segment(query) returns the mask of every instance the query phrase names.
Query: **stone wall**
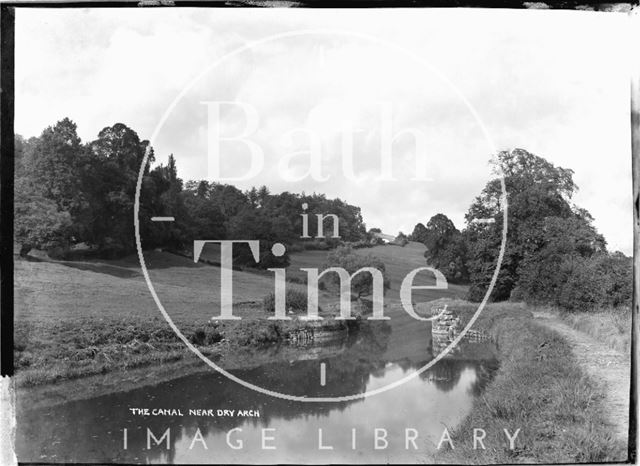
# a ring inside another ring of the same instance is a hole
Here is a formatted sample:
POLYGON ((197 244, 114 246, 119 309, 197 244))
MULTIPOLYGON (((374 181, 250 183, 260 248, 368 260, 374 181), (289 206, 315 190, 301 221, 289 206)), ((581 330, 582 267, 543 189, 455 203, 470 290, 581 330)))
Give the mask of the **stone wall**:
MULTIPOLYGON (((432 350, 434 354, 440 353, 457 337, 464 327, 460 318, 452 309, 448 309, 446 304, 444 310, 440 316, 432 322, 432 350)), ((464 334, 462 342, 469 343, 480 343, 493 341, 490 335, 478 330, 471 329, 464 334)), ((446 356, 453 357, 461 351, 461 346, 457 345, 446 356)))
POLYGON ((456 313, 446 305, 440 316, 432 322, 432 334, 439 336, 446 336, 452 340, 462 328, 462 323, 456 313))

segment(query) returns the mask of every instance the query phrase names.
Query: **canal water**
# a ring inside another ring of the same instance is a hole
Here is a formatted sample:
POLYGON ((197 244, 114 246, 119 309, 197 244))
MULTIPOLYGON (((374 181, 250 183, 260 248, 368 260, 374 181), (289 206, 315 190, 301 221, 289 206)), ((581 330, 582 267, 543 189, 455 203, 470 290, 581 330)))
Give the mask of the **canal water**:
MULTIPOLYGON (((33 409, 18 402, 19 420, 16 445, 19 461, 33 462, 216 463, 429 463, 445 428, 452 431, 470 411, 474 398, 480 394, 497 367, 494 347, 489 343, 463 343, 456 352, 397 388, 375 395, 346 402, 314 403, 284 400, 255 392, 212 371, 204 372, 120 393, 33 409), (132 408, 149 409, 149 415, 132 414, 132 408), (151 415, 159 409, 176 410, 165 415, 151 415), (202 410, 199 415, 189 410, 202 410)), ((234 373, 241 379, 286 394, 311 397, 341 396, 367 392, 394 382, 415 372, 434 357, 430 342, 407 357, 388 356, 389 332, 382 326, 374 326, 344 340, 330 343, 324 348, 298 348, 298 356, 234 373), (321 385, 319 365, 326 367, 326 383, 321 385)))

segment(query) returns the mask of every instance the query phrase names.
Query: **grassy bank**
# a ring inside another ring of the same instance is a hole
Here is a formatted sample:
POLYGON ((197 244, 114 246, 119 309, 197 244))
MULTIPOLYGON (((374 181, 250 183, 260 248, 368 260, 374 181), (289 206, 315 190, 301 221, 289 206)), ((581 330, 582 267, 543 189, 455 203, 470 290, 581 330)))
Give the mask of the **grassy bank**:
MULTIPOLYGON (((451 435, 456 441, 454 450, 448 449, 446 442, 436 460, 453 463, 519 463, 538 462, 547 463, 620 461, 626 458, 625 446, 615 441, 603 422, 604 418, 600 402, 603 396, 595 381, 586 376, 578 366, 567 343, 555 333, 536 324, 530 311, 522 305, 505 303, 488 306, 477 325, 495 336, 500 353, 500 369, 482 396, 476 400, 471 413, 462 425, 451 435), (487 450, 473 448, 474 427, 486 430, 487 450), (510 448, 502 429, 507 429, 512 434, 520 428, 514 450, 510 448)), ((475 307, 457 302, 454 307, 468 317, 475 307)))
MULTIPOLYGON (((117 371, 193 358, 194 356, 163 319, 156 317, 145 320, 133 317, 122 318, 79 319, 54 323, 39 324, 16 322, 14 354, 16 368, 16 383, 20 386, 32 386, 117 371)), ((316 333, 320 331, 329 333, 347 331, 347 326, 343 322, 328 320, 321 323, 304 322, 299 320, 267 322, 260 309, 248 310, 252 315, 236 322, 188 321, 179 321, 175 323, 187 339, 205 355, 215 360, 225 360, 230 353, 237 355, 246 350, 256 350, 264 346, 286 341, 291 335, 313 326, 316 333)), ((260 361, 252 354, 249 359, 260 361)))
POLYGON ((630 354, 631 342, 631 309, 621 307, 600 310, 595 312, 583 313, 572 313, 560 312, 558 313, 562 320, 566 322, 574 328, 591 336, 597 340, 613 349, 625 354, 630 354))
MULTIPOLYGON (((176 361, 193 356, 160 315, 142 277, 136 256, 120 260, 80 262, 66 262, 43 260, 16 260, 15 297, 14 356, 18 386, 32 386, 121 370, 176 361)), ((233 314, 244 317, 242 322, 220 322, 210 321, 220 307, 219 268, 194 263, 190 260, 169 253, 148 252, 146 257, 152 281, 171 317, 187 338, 205 354, 212 357, 219 357, 239 347, 254 347, 282 340, 298 324, 258 325, 255 320, 265 317, 262 307, 262 299, 273 290, 273 278, 234 270, 234 300, 238 305, 233 314)), ((331 298, 323 293, 320 298, 322 304, 331 298)), ((290 284, 290 288, 304 290, 301 286, 290 284)))
MULTIPOLYGON (((44 256, 27 260, 17 259, 15 265, 15 359, 18 385, 30 386, 181 360, 194 357, 160 315, 141 273, 138 258, 133 256, 117 260, 69 261, 52 261, 44 256)), ((234 314, 243 318, 242 322, 215 322, 210 319, 220 311, 220 268, 196 263, 187 258, 163 252, 150 251, 145 253, 145 261, 155 289, 170 316, 186 337, 205 354, 213 358, 222 358, 239 348, 254 348, 285 340, 289 332, 299 330, 300 325, 269 322, 262 306, 263 300, 275 289, 271 272, 233 271, 234 314)), ((424 264, 424 246, 411 242, 407 247, 381 246, 366 250, 377 255, 385 262, 391 283, 386 298, 397 301, 400 284, 409 271, 424 264)), ((302 267, 322 267, 326 259, 327 251, 303 251, 292 255, 292 263, 286 272, 295 278, 302 267)), ((321 291, 319 298, 321 308, 332 313, 338 298, 337 293, 321 291)), ((415 301, 432 299, 439 296, 431 290, 415 292, 415 301)), ((439 295, 460 296, 467 292, 463 286, 453 286, 439 295)), ((288 283, 286 289, 305 291, 305 285, 288 283)))

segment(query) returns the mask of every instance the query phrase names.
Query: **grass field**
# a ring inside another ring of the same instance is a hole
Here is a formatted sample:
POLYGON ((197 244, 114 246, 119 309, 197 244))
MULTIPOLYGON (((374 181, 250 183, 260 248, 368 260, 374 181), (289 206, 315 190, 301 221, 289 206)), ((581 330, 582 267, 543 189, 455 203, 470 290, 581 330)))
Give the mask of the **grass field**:
MULTIPOLYGON (((152 317, 160 315, 141 272, 137 256, 131 256, 119 261, 67 262, 35 262, 20 260, 16 261, 16 320, 71 320, 80 318, 131 317, 152 317)), ((190 260, 173 254, 157 252, 146 252, 145 259, 151 280, 159 297, 172 318, 193 320, 207 319, 219 312, 220 300, 220 268, 194 263, 190 260)), ((236 303, 259 301, 267 294, 273 291, 273 279, 267 274, 233 271, 233 296, 236 303)), ((300 288, 297 284, 289 286, 300 288)))
MULTIPOLYGON (((18 383, 31 385, 181 359, 185 354, 184 344, 173 333, 158 310, 141 272, 137 256, 130 256, 121 260, 59 262, 59 261, 17 259, 15 265, 15 355, 18 383)), ((153 285, 167 312, 187 337, 210 353, 224 351, 222 344, 251 345, 272 341, 280 336, 281 328, 263 324, 255 325, 257 319, 266 317, 261 304, 264 297, 273 291, 273 277, 271 271, 233 271, 234 314, 243 317, 243 322, 214 322, 220 307, 220 269, 169 253, 145 252, 145 259, 153 285)), ((357 251, 362 254, 373 253, 385 262, 391 286, 384 299, 396 315, 395 348, 402 347, 402 342, 417 338, 424 329, 396 307, 401 281, 409 271, 424 265, 423 246, 413 243, 403 248, 396 246, 382 246, 357 251)), ((306 251, 293 254, 287 273, 295 277, 301 267, 323 267, 328 252, 306 251)), ((446 290, 421 290, 414 293, 415 303, 444 297, 462 297, 467 289, 455 285, 446 290)), ((325 291, 320 293, 320 306, 326 308, 338 301, 338 296, 325 291)), ((428 275, 416 278, 416 284, 428 284, 430 279, 428 275)), ((287 288, 303 290, 305 286, 289 282, 287 288)))
MULTIPOLYGON (((77 262, 61 262, 17 260, 15 268, 15 309, 16 321, 23 322, 35 321, 39 323, 81 319, 129 317, 152 318, 160 315, 143 277, 137 256, 130 256, 121 260, 77 262)), ((193 320, 208 319, 217 313, 220 305, 220 268, 194 263, 189 259, 164 252, 145 252, 145 259, 151 280, 160 299, 172 318, 193 320)), ((423 257, 424 245, 410 242, 406 247, 384 246, 355 250, 360 254, 372 254, 384 261, 391 286, 388 295, 389 299, 397 299, 401 282, 409 271, 426 264, 423 257)), ((273 291, 273 278, 270 272, 234 271, 233 276, 233 293, 234 303, 260 302, 264 296, 273 291)), ((292 254, 287 276, 300 277, 305 274, 298 269, 305 267, 323 268, 328 251, 305 251, 292 254)), ((466 286, 449 284, 448 290, 414 290, 414 301, 421 302, 445 297, 462 298, 466 292, 466 286)), ((433 280, 429 273, 418 274, 415 285, 433 284, 433 280)), ((288 283, 290 288, 305 289, 303 285, 288 283)), ((321 293, 321 298, 328 300, 335 299, 327 293, 321 293)))
MULTIPOLYGON (((136 256, 117 261, 59 262, 15 260, 15 355, 18 384, 31 385, 180 359, 187 354, 184 345, 168 326, 158 310, 140 270, 136 256)), ((272 338, 273 328, 251 326, 251 317, 264 317, 260 302, 273 288, 272 278, 266 275, 234 271, 234 302, 245 302, 234 309, 234 313, 243 317, 243 327, 229 322, 220 323, 212 322, 212 317, 219 313, 220 299, 219 268, 194 263, 188 259, 166 253, 153 252, 145 254, 151 280, 165 308, 176 324, 192 342, 203 346, 203 352, 221 350, 213 347, 224 338, 227 343, 255 343, 272 338)))
MULTIPOLYGON (((354 249, 354 253, 364 255, 370 254, 379 258, 385 263, 386 273, 391 282, 391 287, 388 293, 389 300, 399 300, 399 289, 403 279, 411 270, 428 265, 424 257, 425 247, 422 243, 410 242, 404 247, 393 245, 381 245, 369 248, 354 249)), ((287 270, 287 277, 302 282, 306 282, 306 273, 299 269, 304 268, 316 268, 321 270, 326 264, 330 250, 305 250, 290 254, 290 264, 287 270)), ((449 284, 447 290, 416 290, 414 294, 416 302, 423 302, 445 297, 457 299, 465 297, 468 286, 449 284)), ((202 252, 201 259, 218 263, 220 259, 219 246, 209 243, 202 252)), ((435 281, 433 275, 427 272, 423 272, 416 277, 415 285, 433 285, 435 281)))
MULTIPOLYGON (((423 253, 426 249, 423 244, 415 242, 409 242, 406 246, 402 247, 394 245, 382 245, 369 248, 354 249, 354 253, 364 255, 370 254, 380 258, 385 265, 385 271, 390 281, 391 286, 386 295, 387 299, 395 301, 399 300, 399 292, 402 281, 408 273, 417 268, 427 266, 423 253)), ((291 262, 287 272, 290 277, 304 278, 306 274, 298 269, 305 267, 313 267, 322 269, 326 262, 329 251, 312 251, 298 252, 291 254, 291 262)), ((463 299, 466 295, 468 287, 463 285, 448 284, 448 290, 417 290, 413 292, 414 302, 424 302, 442 298, 463 299)), ((414 285, 434 285, 435 281, 433 274, 425 271, 416 276, 414 285)))

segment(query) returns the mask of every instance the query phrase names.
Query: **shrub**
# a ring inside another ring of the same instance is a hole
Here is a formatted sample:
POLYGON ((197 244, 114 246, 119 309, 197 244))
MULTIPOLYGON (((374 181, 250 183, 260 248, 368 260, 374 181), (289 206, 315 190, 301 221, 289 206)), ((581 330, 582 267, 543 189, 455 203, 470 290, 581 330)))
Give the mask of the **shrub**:
POLYGON ((567 274, 566 282, 562 284, 558 298, 558 304, 563 308, 569 311, 586 311, 593 310, 604 304, 606 297, 606 291, 603 282, 603 277, 598 272, 598 266, 597 261, 590 259, 584 259, 572 258, 571 260, 564 263, 561 269, 568 267, 572 268, 567 274))
POLYGON ((189 338, 189 341, 195 345, 203 346, 210 345, 214 344, 222 340, 222 335, 215 327, 207 326, 203 328, 197 328, 189 338))
MULTIPOLYGON (((327 256, 327 262, 325 268, 338 267, 345 269, 349 274, 353 274, 358 270, 365 267, 372 267, 378 269, 382 274, 383 278, 384 288, 388 288, 389 283, 385 271, 385 264, 378 258, 370 254, 364 255, 354 253, 350 246, 341 246, 327 256)), ((355 276, 351 282, 352 289, 358 298, 371 294, 373 291, 373 278, 371 274, 366 272, 362 272, 355 276)), ((328 278, 336 284, 339 280, 337 273, 331 273, 328 278)))
POLYGON ((322 251, 331 249, 331 245, 326 242, 327 241, 321 240, 314 240, 312 241, 307 241, 303 243, 302 242, 302 247, 306 250, 320 250, 322 251))
POLYGON ((558 306, 567 311, 590 311, 605 306, 613 307, 630 305, 632 290, 632 260, 620 253, 610 253, 600 252, 587 257, 574 254, 557 255, 539 260, 532 258, 525 260, 518 283, 511 293, 511 299, 516 300, 521 299, 533 304, 548 304, 558 306))
POLYGON ((392 244, 397 245, 404 247, 409 242, 407 237, 404 233, 400 232, 399 233, 395 239, 392 243, 392 244))
MULTIPOLYGON (((285 295, 285 306, 287 311, 302 312, 307 312, 307 295, 306 291, 295 289, 287 289, 285 295)), ((275 294, 271 292, 263 298, 263 309, 268 313, 275 313, 275 294)))

